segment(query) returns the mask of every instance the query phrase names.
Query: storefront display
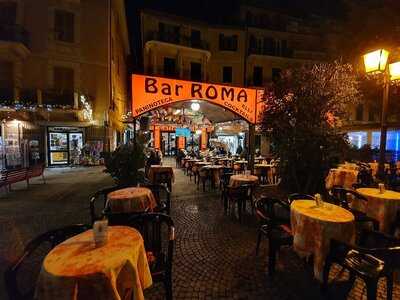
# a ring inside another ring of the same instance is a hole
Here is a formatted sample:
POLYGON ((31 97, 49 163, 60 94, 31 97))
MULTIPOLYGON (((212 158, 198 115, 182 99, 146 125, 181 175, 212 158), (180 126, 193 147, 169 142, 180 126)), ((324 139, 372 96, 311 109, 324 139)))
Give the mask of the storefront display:
POLYGON ((81 152, 83 145, 83 129, 74 127, 48 127, 48 141, 49 165, 57 165, 80 164, 80 159, 81 152))

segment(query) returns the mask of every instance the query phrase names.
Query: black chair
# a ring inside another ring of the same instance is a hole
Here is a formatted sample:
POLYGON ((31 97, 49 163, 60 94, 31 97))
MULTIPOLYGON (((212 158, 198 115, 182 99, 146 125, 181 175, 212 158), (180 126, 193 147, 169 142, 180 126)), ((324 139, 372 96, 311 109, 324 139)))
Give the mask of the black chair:
POLYGON ((137 229, 141 234, 143 238, 148 259, 153 282, 163 282, 166 292, 166 299, 171 300, 172 298, 172 268, 175 234, 174 224, 171 218, 165 214, 155 213, 149 213, 132 217, 126 224, 137 229))
POLYGON ((266 236, 269 242, 268 253, 268 275, 273 276, 275 272, 276 258, 277 254, 282 246, 293 245, 293 237, 290 225, 290 208, 288 204, 277 199, 266 197, 262 197, 256 201, 255 206, 257 216, 260 221, 260 226, 258 230, 258 234, 256 248, 256 255, 258 255, 260 243, 261 243, 262 236, 266 236))
POLYGON ((249 198, 251 194, 252 185, 248 184, 242 184, 241 186, 235 187, 228 186, 226 193, 226 195, 224 198, 224 208, 225 212, 226 212, 231 209, 232 205, 237 206, 239 221, 240 223, 242 219, 242 214, 246 207, 246 201, 250 199, 249 198))
POLYGON ((311 195, 307 194, 295 193, 288 195, 288 201, 289 205, 291 205, 293 201, 298 200, 315 200, 315 197, 311 195))
POLYGON ((201 181, 202 185, 202 189, 204 193, 205 191, 205 186, 207 181, 210 180, 211 183, 212 179, 213 178, 210 178, 212 172, 204 168, 200 167, 198 167, 197 176, 198 174, 197 185, 198 189, 201 181))
POLYGON ((121 189, 125 188, 125 186, 115 186, 111 187, 108 187, 100 190, 95 193, 90 199, 90 212, 92 225, 96 220, 102 219, 104 215, 104 210, 106 207, 107 199, 107 195, 112 192, 121 189), (103 203, 102 204, 102 212, 100 216, 96 211, 96 202, 100 200, 102 198, 103 203))
POLYGON ((221 198, 221 202, 224 203, 226 202, 224 200, 226 196, 227 198, 227 192, 230 180, 230 177, 235 174, 232 172, 223 172, 220 177, 220 182, 221 198))
POLYGON ((349 201, 347 196, 350 195, 355 196, 353 197, 359 201, 362 201, 366 203, 368 199, 356 191, 343 188, 339 187, 334 187, 331 191, 331 196, 334 203, 352 212, 354 216, 357 223, 371 223, 374 230, 379 230, 379 221, 366 215, 367 214, 363 212, 355 209, 350 208, 349 201))
POLYGON ((162 184, 167 186, 169 191, 173 192, 172 191, 172 182, 171 173, 168 171, 159 171, 154 174, 154 183, 157 184, 162 184))
POLYGON ((170 214, 171 204, 171 194, 167 187, 165 185, 157 184, 153 184, 148 183, 144 184, 140 184, 141 187, 145 187, 150 189, 152 192, 155 198, 157 203, 157 207, 154 210, 154 212, 165 213, 169 215, 170 214))
POLYGON ((37 279, 44 259, 48 252, 60 243, 73 236, 90 229, 90 225, 76 224, 49 231, 40 235, 29 242, 24 249, 23 253, 6 269, 4 276, 6 289, 10 300, 22 300, 33 299, 37 279))
POLYGON ((323 274, 323 282, 322 286, 323 292, 326 292, 328 287, 329 272, 333 262, 339 265, 350 271, 350 279, 353 281, 356 275, 365 282, 367 290, 367 300, 373 300, 377 299, 377 289, 379 278, 386 278, 387 284, 387 294, 386 299, 392 299, 393 287, 393 276, 394 270, 400 268, 400 240, 394 239, 379 232, 374 231, 372 232, 364 232, 359 246, 352 245, 334 240, 331 240, 330 251, 326 259, 323 274))

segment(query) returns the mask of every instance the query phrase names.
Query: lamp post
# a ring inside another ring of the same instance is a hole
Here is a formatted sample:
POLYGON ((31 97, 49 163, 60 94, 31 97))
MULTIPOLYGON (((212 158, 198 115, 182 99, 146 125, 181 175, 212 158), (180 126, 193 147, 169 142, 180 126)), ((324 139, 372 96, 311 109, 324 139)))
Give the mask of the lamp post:
POLYGON ((364 64, 366 73, 373 74, 381 74, 383 77, 383 92, 382 105, 381 124, 380 147, 379 159, 378 172, 378 178, 384 181, 385 175, 385 167, 384 169, 385 161, 386 144, 387 134, 387 114, 389 94, 390 82, 400 79, 400 62, 389 64, 388 65, 389 51, 384 49, 381 49, 368 53, 363 56, 364 60, 364 64))

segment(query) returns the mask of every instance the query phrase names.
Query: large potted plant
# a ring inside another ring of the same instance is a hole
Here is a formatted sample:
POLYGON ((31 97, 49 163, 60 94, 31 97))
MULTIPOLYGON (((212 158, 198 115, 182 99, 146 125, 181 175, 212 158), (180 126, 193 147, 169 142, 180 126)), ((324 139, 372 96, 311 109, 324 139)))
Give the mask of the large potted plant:
POLYGON ((105 157, 105 165, 106 167, 105 172, 109 173, 119 186, 136 186, 139 182, 143 182, 145 177, 143 170, 145 163, 146 156, 145 158, 143 143, 139 142, 130 142, 130 143, 118 146, 115 150, 105 157))

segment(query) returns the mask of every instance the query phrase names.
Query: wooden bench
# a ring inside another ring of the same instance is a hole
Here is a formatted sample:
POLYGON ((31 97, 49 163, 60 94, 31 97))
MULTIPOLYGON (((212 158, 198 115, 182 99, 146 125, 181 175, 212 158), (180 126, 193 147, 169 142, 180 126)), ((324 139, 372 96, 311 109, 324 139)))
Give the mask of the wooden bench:
POLYGON ((44 165, 38 165, 28 168, 24 168, 12 170, 8 170, 1 172, 0 179, 0 188, 3 187, 8 187, 8 191, 12 190, 11 189, 11 184, 16 183, 22 181, 26 181, 27 183, 28 188, 29 186, 29 180, 34 177, 37 177, 42 176, 43 182, 46 183, 45 181, 44 174, 44 165))

